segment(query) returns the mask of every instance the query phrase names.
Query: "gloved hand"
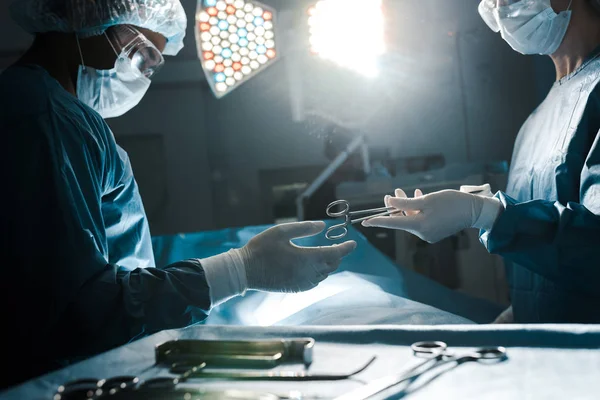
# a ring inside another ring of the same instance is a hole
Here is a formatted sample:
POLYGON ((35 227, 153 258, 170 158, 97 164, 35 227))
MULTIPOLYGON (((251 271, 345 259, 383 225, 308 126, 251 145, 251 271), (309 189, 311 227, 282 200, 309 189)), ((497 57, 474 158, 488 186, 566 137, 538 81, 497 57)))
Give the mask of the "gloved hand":
POLYGON ((453 190, 446 190, 423 196, 421 192, 417 191, 414 198, 407 198, 403 191, 399 189, 396 193, 396 197, 386 196, 385 201, 386 206, 395 208, 406 212, 406 217, 399 214, 391 216, 374 218, 363 222, 364 227, 380 227, 404 230, 413 234, 430 243, 434 243, 459 232, 464 229, 473 227, 486 230, 491 229, 502 208, 500 201, 493 197, 488 197, 486 193, 479 195, 453 190))
POLYGON ((243 261, 245 267, 248 289, 275 292, 282 292, 291 293, 305 291, 315 287, 337 269, 342 259, 356 248, 357 242, 349 241, 341 244, 324 247, 300 247, 290 242, 293 239, 312 236, 318 234, 324 230, 325 222, 299 222, 279 225, 271 228, 251 239, 246 246, 236 251, 243 261))

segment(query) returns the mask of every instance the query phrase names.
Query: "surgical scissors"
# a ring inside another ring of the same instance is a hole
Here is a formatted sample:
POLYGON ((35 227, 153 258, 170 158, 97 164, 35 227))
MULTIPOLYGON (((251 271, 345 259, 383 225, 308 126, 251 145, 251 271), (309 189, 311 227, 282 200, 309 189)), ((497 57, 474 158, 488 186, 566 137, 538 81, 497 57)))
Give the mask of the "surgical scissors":
POLYGON ((376 395, 405 381, 417 378, 421 375, 443 365, 454 362, 460 364, 464 362, 475 361, 504 361, 507 357, 507 353, 505 348, 500 346, 485 348, 480 348, 470 352, 459 355, 454 354, 449 350, 446 343, 438 341, 425 341, 413 343, 411 346, 414 356, 427 357, 424 362, 420 363, 406 372, 390 375, 374 381, 364 386, 336 398, 333 400, 365 400, 371 398, 376 395), (432 364, 430 367, 424 368, 427 364, 432 364))
POLYGON ((329 240, 337 240, 346 236, 348 232, 348 226, 377 217, 383 216, 387 216, 399 213, 403 213, 405 215, 404 211, 398 210, 392 207, 385 207, 373 209, 356 211, 350 211, 350 205, 348 201, 344 200, 337 200, 328 205, 326 212, 329 217, 336 218, 342 217, 346 220, 340 224, 334 225, 327 229, 325 237, 329 240), (368 214, 374 214, 353 220, 352 217, 368 214), (341 211, 333 211, 334 207, 342 206, 341 211), (340 232, 336 234, 335 232, 340 232))

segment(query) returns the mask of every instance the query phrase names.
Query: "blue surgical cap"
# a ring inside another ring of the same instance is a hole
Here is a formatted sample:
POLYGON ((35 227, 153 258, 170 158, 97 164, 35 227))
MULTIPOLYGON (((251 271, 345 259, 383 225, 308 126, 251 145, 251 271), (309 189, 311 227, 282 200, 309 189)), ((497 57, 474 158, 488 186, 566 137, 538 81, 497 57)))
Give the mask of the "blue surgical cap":
POLYGON ((145 28, 160 34, 168 40, 164 51, 164 55, 175 55, 182 49, 187 23, 185 12, 179 0, 15 0, 11 6, 11 13, 14 20, 23 28, 31 33, 56 32, 72 32, 84 37, 100 35, 110 26, 126 24, 145 28))

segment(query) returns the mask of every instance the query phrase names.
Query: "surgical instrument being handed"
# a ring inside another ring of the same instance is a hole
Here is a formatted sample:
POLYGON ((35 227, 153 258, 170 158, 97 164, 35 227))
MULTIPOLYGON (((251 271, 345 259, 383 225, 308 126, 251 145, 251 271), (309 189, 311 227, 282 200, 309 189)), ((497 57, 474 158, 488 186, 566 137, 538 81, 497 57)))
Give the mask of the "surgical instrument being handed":
POLYGON ((340 224, 334 225, 328 228, 326 232, 326 238, 329 240, 337 240, 346 236, 348 232, 348 226, 377 217, 384 216, 388 216, 400 213, 406 215, 404 211, 398 210, 392 207, 385 207, 373 209, 356 211, 350 211, 350 205, 348 201, 344 200, 333 201, 326 209, 326 212, 329 217, 336 218, 342 217, 346 220, 340 224), (361 215, 368 215, 354 220, 351 218, 361 215), (332 210, 337 207, 341 207, 341 211, 334 211, 332 210))
POLYGON ((423 362, 405 372, 384 377, 334 399, 335 400, 366 400, 376 395, 405 381, 417 378, 421 375, 443 365, 454 362, 458 364, 465 362, 473 361, 477 362, 484 361, 504 361, 507 357, 505 348, 500 346, 485 348, 480 348, 464 354, 456 355, 449 351, 446 343, 437 341, 426 341, 412 344, 411 347, 415 356, 427 356, 428 358, 423 362), (423 368, 430 363, 429 367, 423 368))

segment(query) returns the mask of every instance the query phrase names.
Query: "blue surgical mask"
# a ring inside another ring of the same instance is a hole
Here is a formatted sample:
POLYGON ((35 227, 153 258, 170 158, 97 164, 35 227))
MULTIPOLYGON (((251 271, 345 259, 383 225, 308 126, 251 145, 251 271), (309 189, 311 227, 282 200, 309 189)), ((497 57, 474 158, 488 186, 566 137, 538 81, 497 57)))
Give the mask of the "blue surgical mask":
POLYGON ((497 6, 496 0, 482 0, 479 6, 480 14, 488 26, 496 32, 500 32, 504 40, 516 51, 522 54, 536 54, 549 55, 555 53, 563 42, 571 19, 572 13, 569 6, 568 10, 558 14, 553 10, 550 0, 512 0, 511 4, 503 6, 497 6))

